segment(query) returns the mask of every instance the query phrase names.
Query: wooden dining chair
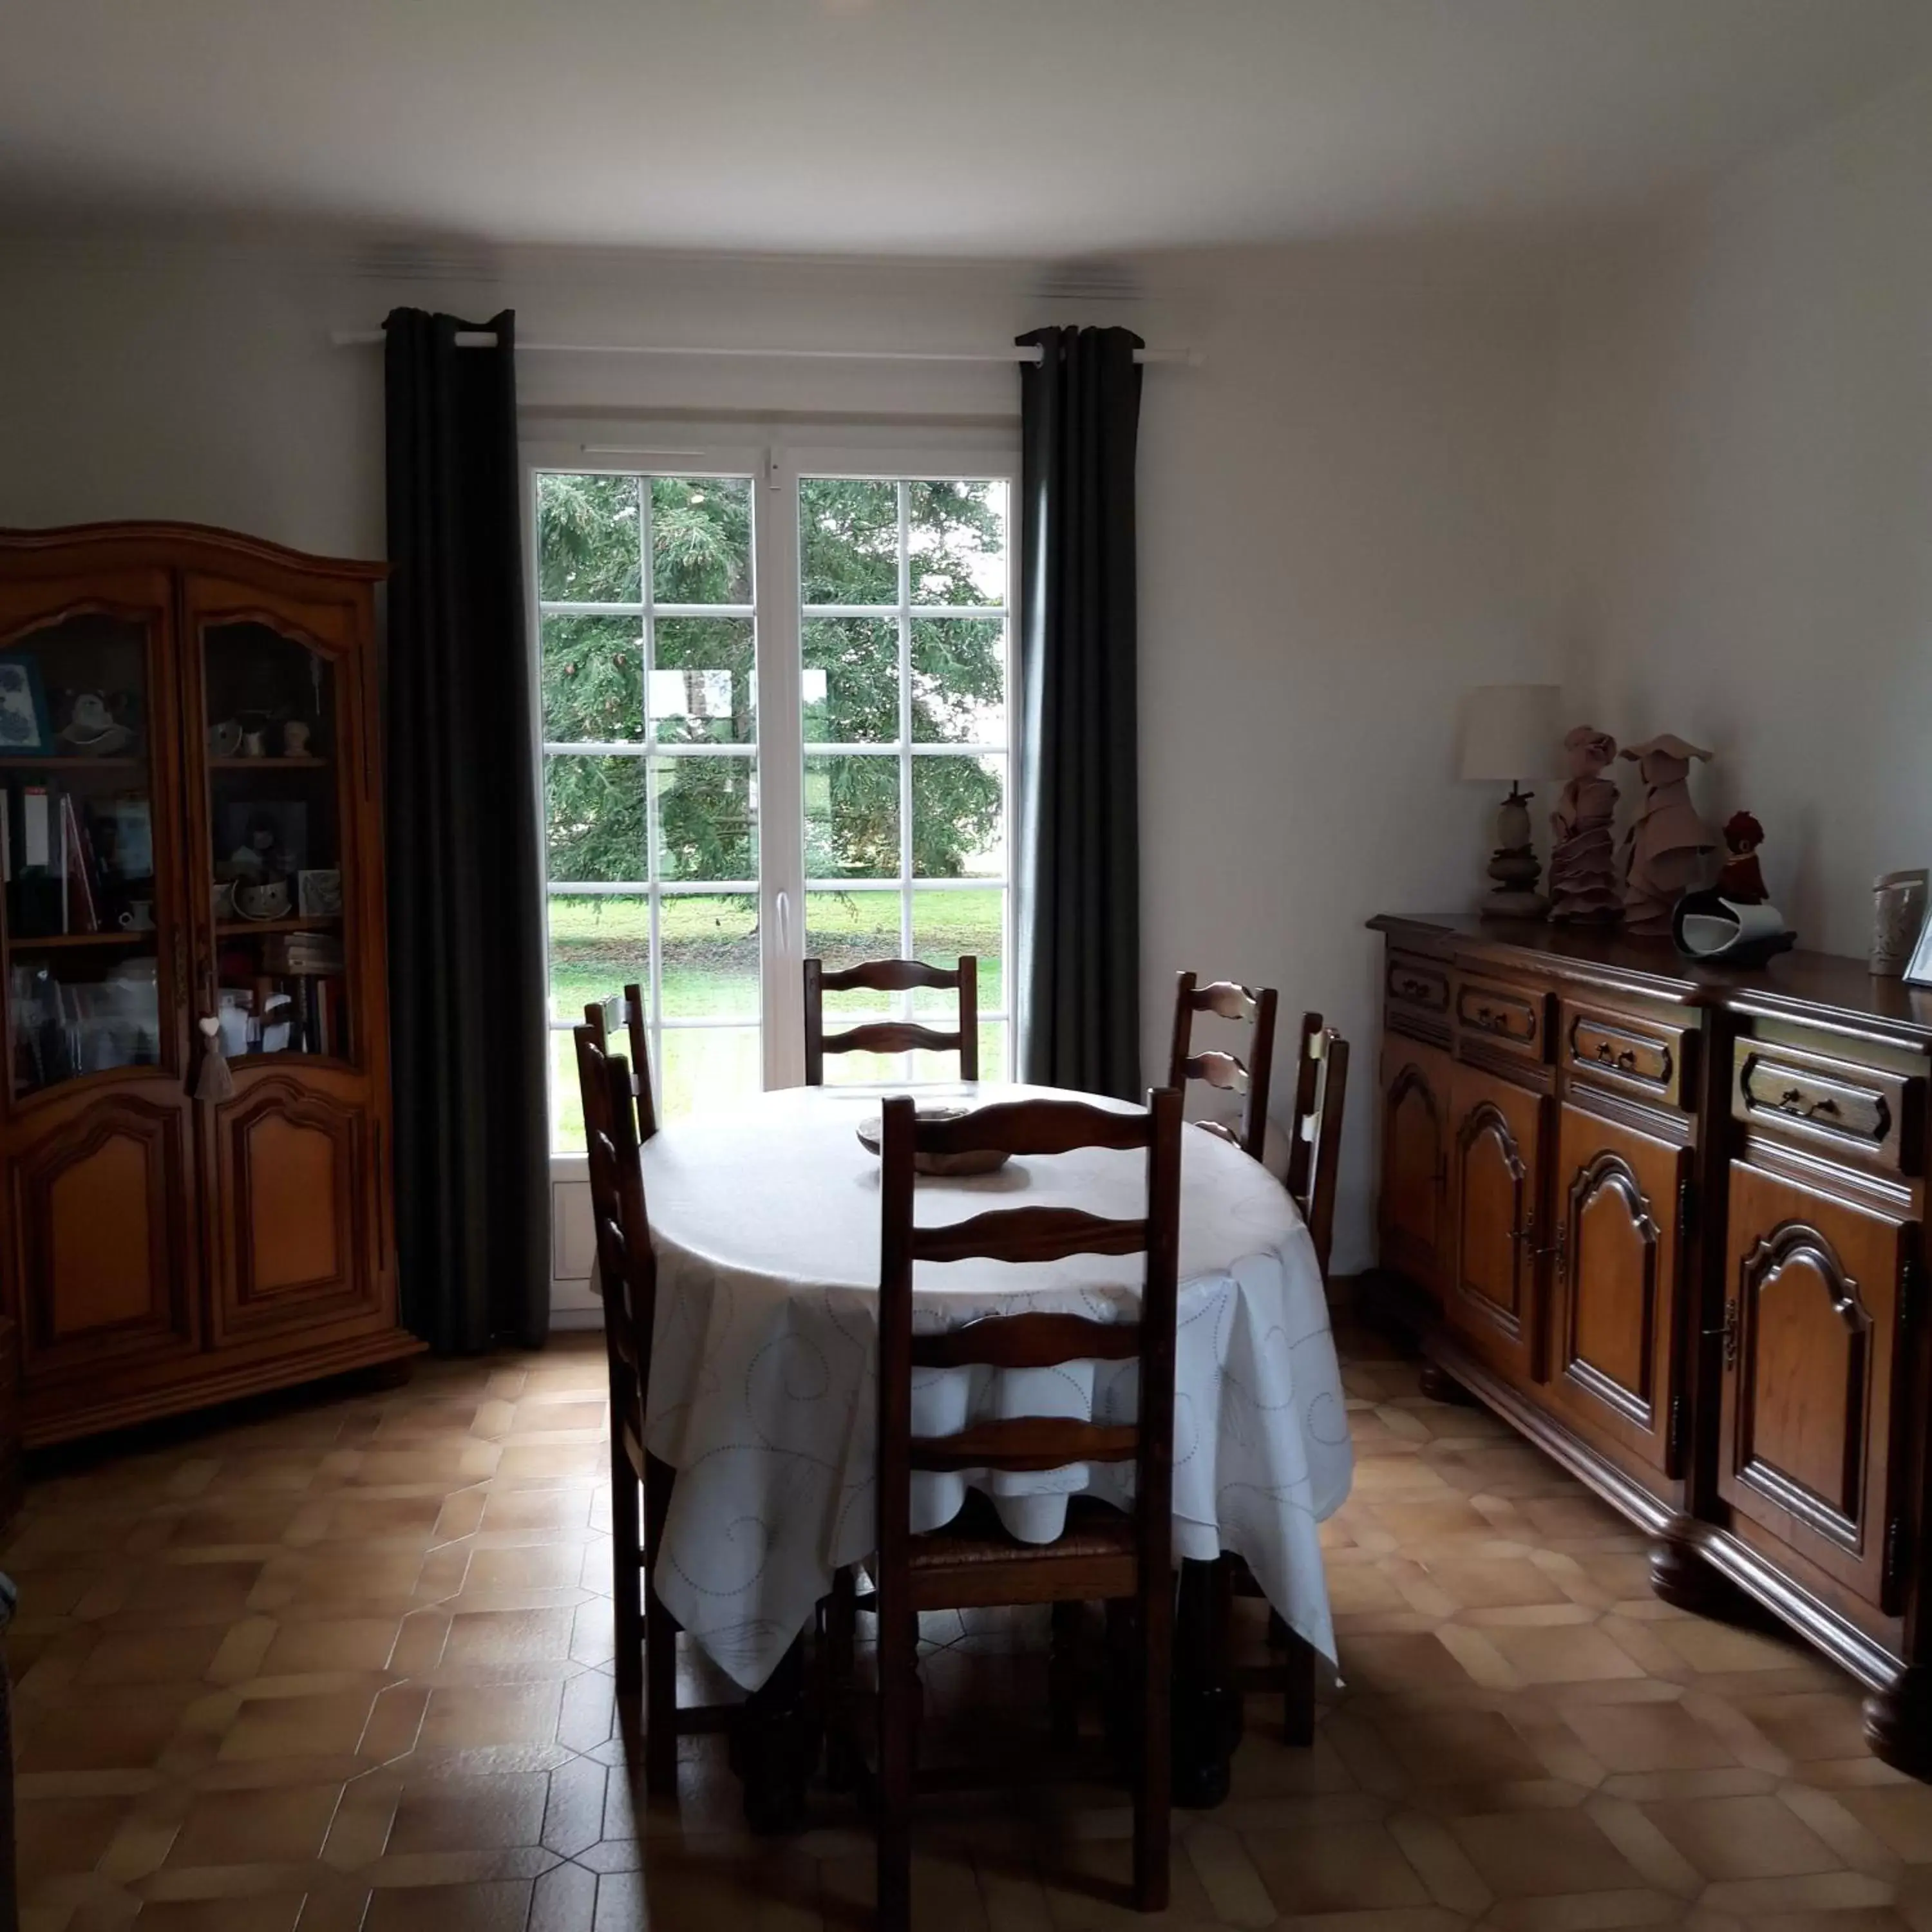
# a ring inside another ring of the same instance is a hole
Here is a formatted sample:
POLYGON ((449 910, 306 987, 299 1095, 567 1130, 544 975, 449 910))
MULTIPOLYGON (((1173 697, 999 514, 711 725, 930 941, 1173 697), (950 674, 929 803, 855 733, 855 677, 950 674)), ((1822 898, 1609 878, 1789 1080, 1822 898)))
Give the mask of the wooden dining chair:
POLYGON ((599 1045, 608 1051, 609 1038, 621 1031, 627 1044, 638 1140, 641 1144, 652 1138, 657 1130, 644 998, 640 986, 634 982, 626 984, 620 994, 586 1004, 585 1022, 596 1030, 599 1045))
POLYGON ((878 1436, 878 1894, 880 1926, 898 1932, 909 1923, 910 1804, 916 1786, 917 1615, 923 1611, 1027 1604, 1124 1604, 1132 1609, 1138 1760, 1134 1789, 1133 1892, 1140 1910, 1157 1912, 1168 1904, 1170 1820, 1170 1672, 1174 1582, 1171 1521, 1181 1096, 1168 1089, 1151 1094, 1147 1110, 1122 1113, 1063 1099, 1004 1102, 952 1120, 920 1120, 910 1096, 884 1102, 878 1436), (988 1211, 950 1225, 923 1226, 914 1220, 915 1157, 986 1150, 1048 1156, 1090 1146, 1145 1152, 1146 1210, 1141 1218, 1108 1220, 1073 1208, 1026 1207, 988 1211), (1138 1322, 1108 1324, 1074 1315, 1039 1313, 981 1318, 942 1334, 913 1333, 914 1265, 980 1258, 1042 1263, 1081 1253, 1146 1256, 1138 1322), (915 1373, 976 1366, 1013 1370, 1138 1358, 1138 1418, 1131 1424, 1027 1417, 976 1421, 954 1435, 927 1438, 913 1433, 912 1390, 915 1373), (1135 1464, 1135 1502, 1124 1513, 1094 1498, 1071 1498, 1064 1532, 1051 1544, 1023 1544, 1007 1538, 982 1498, 943 1530, 916 1534, 910 1528, 914 1472, 990 1469, 1040 1472, 1091 1461, 1135 1464))
MULTIPOLYGON (((1336 1030, 1325 1027, 1319 1013, 1304 1015, 1298 1049, 1294 1120, 1286 1186, 1312 1238, 1324 1289, 1327 1285, 1348 1063, 1348 1044, 1336 1030)), ((1241 1666, 1232 1673, 1238 1688, 1282 1696, 1284 1742, 1305 1747, 1313 1741, 1316 1652, 1270 1608, 1268 1641, 1273 1655, 1268 1662, 1241 1666)), ((1258 1598, 1264 1594, 1244 1559, 1231 1552, 1221 1560, 1222 1585, 1230 1595, 1258 1598)))
POLYGON ((1179 1088, 1193 1079, 1241 1096, 1238 1127, 1215 1120, 1196 1124, 1237 1145, 1257 1161, 1262 1160, 1265 1144, 1277 1000, 1276 989, 1252 988, 1226 980, 1198 986, 1195 973, 1186 970, 1178 974, 1168 1084, 1179 1088), (1202 1012, 1251 1024, 1254 1030, 1247 1059, 1215 1049, 1195 1054, 1191 1046, 1194 1017, 1202 1012))
POLYGON ((737 1705, 678 1706, 676 1692, 677 1624, 651 1582, 676 1473, 645 1448, 646 1413, 656 1304, 656 1273, 640 1160, 639 1096, 649 1095, 648 1071, 635 1083, 625 1057, 608 1052, 602 1028, 588 1022, 573 1030, 582 1096, 609 1374, 615 1685, 620 1699, 644 1696, 646 1789, 656 1796, 676 1792, 678 1736, 726 1729, 736 1716, 737 1705))
POLYGON ((836 971, 826 971, 818 958, 807 958, 802 964, 807 1085, 824 1084, 824 1055, 857 1052, 892 1053, 918 1048, 958 1052, 961 1080, 974 1082, 979 1078, 976 957, 962 955, 951 971, 910 959, 866 962, 836 971), (916 988, 956 988, 958 994, 958 1030, 946 1033, 910 1021, 874 1022, 829 1036, 824 1029, 824 998, 826 993, 854 990, 898 993, 916 988))
POLYGON ((1336 1030, 1325 1026, 1320 1013, 1308 1012, 1303 1016, 1298 1043, 1294 1109, 1286 1184, 1313 1238, 1324 1285, 1328 1279, 1335 1208, 1335 1195, 1345 1110, 1349 1051, 1348 1044, 1336 1030))

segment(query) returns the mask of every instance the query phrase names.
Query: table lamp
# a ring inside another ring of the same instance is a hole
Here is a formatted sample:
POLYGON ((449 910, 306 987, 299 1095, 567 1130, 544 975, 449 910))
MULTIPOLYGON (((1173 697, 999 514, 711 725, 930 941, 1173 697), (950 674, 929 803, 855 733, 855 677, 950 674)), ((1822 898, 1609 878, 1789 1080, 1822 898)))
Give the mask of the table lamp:
POLYGON ((1496 885, 1480 906, 1483 915, 1502 917, 1541 916, 1547 902, 1536 889, 1540 870, 1534 849, 1528 803, 1534 795, 1521 789, 1522 780, 1555 776, 1558 769, 1560 687, 1545 685, 1498 685, 1474 688, 1463 699, 1460 778, 1466 782, 1508 782, 1511 790, 1498 808, 1495 824, 1495 848, 1486 869, 1496 885))

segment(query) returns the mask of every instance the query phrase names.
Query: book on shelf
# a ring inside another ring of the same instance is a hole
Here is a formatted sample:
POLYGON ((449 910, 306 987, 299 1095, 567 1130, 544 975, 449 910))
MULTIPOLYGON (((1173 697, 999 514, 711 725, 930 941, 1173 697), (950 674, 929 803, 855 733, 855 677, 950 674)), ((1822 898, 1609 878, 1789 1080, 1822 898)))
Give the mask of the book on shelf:
POLYGON ((100 910, 94 884, 94 872, 92 848, 71 793, 63 793, 59 800, 64 929, 71 933, 94 933, 101 930, 100 910))
POLYGON ((153 876, 152 823, 148 800, 136 794, 98 802, 53 784, 35 782, 0 785, 0 871, 4 871, 10 934, 16 940, 102 932, 112 928, 118 890, 144 884, 153 876))
POLYGON ((263 964, 271 972, 293 976, 339 974, 344 970, 345 959, 342 940, 337 934, 299 931, 286 934, 272 935, 263 943, 263 964))

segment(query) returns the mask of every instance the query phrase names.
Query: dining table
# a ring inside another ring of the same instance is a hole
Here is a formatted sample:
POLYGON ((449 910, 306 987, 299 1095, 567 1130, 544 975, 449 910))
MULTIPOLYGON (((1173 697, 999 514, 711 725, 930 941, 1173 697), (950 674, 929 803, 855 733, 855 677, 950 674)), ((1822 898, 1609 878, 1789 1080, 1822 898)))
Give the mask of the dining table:
MULTIPOLYGON (((640 1155, 658 1273, 646 1420, 650 1449, 677 1472, 652 1576, 658 1594, 693 1642, 751 1696, 739 1765, 762 1816, 783 1816, 787 1788, 802 1795, 799 1742, 812 1731, 801 1642, 838 1571, 874 1550, 880 1163, 862 1136, 890 1093, 910 1091, 922 1107, 976 1107, 1033 1097, 1125 1103, 1050 1088, 986 1082, 808 1087, 768 1091, 664 1124, 640 1155)), ((1346 1497, 1353 1469, 1350 1436, 1321 1270, 1308 1230, 1282 1185, 1236 1145, 1192 1126, 1183 1132, 1172 1514, 1178 1595, 1174 1696, 1177 1798, 1210 1804, 1225 1792, 1240 1702, 1213 1631, 1216 1559, 1238 1552, 1287 1626, 1331 1661, 1336 1653, 1318 1526, 1346 1497)), ((916 1329, 944 1330, 987 1315, 1066 1312, 1102 1321, 1137 1319, 1142 1257, 1084 1255, 1040 1264, 982 1260, 920 1266, 914 1282, 916 1329)), ((937 1436, 989 1418, 1052 1414, 1108 1423, 1134 1418, 1138 1366, 1132 1360, 1018 1371, 969 1368, 915 1372, 914 1431, 937 1436)), ((915 1214, 938 1225, 1004 1206, 1072 1207, 1112 1218, 1144 1212, 1145 1156, 1094 1148, 1055 1156, 1015 1157, 991 1174, 920 1177, 915 1214)), ((1076 1492, 1124 1504, 1131 1497, 1132 1464, 1088 1463, 1038 1474, 984 1471, 916 1475, 911 1504, 918 1531, 951 1521, 973 1488, 985 1493, 1016 1540, 1052 1540, 1076 1492)))

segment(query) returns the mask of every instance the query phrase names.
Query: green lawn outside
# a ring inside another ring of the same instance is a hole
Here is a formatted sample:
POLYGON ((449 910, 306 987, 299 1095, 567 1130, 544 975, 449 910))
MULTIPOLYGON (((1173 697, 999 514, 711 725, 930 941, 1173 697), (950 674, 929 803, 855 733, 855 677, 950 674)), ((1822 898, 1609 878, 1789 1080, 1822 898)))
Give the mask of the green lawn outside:
MULTIPOLYGON (((747 895, 667 897, 661 910, 663 1012, 667 1018, 744 1018, 745 1027, 666 1034, 658 1069, 664 1117, 674 1118, 703 1103, 757 1090, 761 1082, 758 1032, 759 980, 755 903, 747 895)), ((648 982, 649 904, 641 898, 558 896, 549 898, 551 1015, 575 1019, 587 1001, 616 993, 626 982, 648 982)), ((938 964, 966 953, 977 956, 980 1007, 998 1011, 1004 1004, 1000 894, 998 890, 922 892, 914 888, 915 952, 938 964)), ((899 902, 896 892, 813 893, 807 909, 808 946, 833 968, 900 952, 899 902)), ((568 1034, 551 1035, 554 1142, 562 1150, 583 1147, 580 1103, 568 1034)), ((850 1056, 838 1068, 846 1078, 898 1078, 899 1061, 850 1056)), ((879 995, 842 995, 828 1002, 829 1015, 842 1024, 882 1005, 879 995)), ((982 1027, 982 1062, 989 1074, 1000 1066, 1004 1027, 982 1027)), ((919 994, 917 1006, 949 1011, 952 994, 919 994)), ((934 1056, 934 1076, 946 1070, 934 1056)))

